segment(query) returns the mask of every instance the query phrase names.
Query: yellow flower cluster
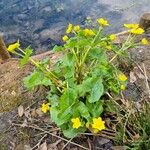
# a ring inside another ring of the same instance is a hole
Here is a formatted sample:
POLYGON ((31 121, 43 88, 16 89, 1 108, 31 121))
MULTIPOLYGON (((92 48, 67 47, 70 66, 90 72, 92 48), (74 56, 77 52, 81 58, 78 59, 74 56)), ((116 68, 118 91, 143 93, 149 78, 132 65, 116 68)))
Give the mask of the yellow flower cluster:
POLYGON ((138 28, 139 26, 139 24, 124 24, 124 27, 132 29, 134 28, 138 28))
POLYGON ((141 41, 142 44, 144 45, 148 45, 148 40, 145 38, 144 37, 141 41))
POLYGON ((118 75, 118 79, 121 81, 123 81, 123 82, 127 80, 127 77, 122 73, 118 75))
POLYGON ((121 85, 120 88, 121 90, 125 90, 126 88, 126 86, 125 85, 121 85))
MULTIPOLYGON (((67 29, 66 30, 66 34, 68 34, 72 32, 73 31, 77 32, 80 31, 80 26, 79 25, 75 25, 73 28, 73 25, 70 23, 69 22, 67 29)), ((69 37, 66 35, 65 34, 62 38, 62 39, 64 42, 68 41, 69 37)))
POLYGON ((65 42, 69 39, 67 35, 64 35, 62 38, 63 41, 65 42))
POLYGON ((144 33, 144 29, 140 28, 134 28, 129 31, 133 34, 139 34, 139 35, 144 33))
POLYGON ((115 41, 117 37, 116 36, 115 34, 111 34, 109 37, 111 41, 115 41))
POLYGON ((14 53, 16 49, 20 47, 20 44, 19 39, 17 42, 8 46, 7 50, 10 52, 14 53))
POLYGON ((73 124, 73 128, 78 129, 80 126, 81 128, 81 122, 79 118, 72 118, 71 121, 73 124))
POLYGON ((72 32, 73 26, 70 22, 66 30, 67 35, 68 34, 72 32))
POLYGON ((133 34, 138 34, 139 35, 144 33, 145 32, 144 29, 140 28, 139 25, 140 24, 124 24, 124 27, 131 29, 128 31, 133 34))
POLYGON ((85 36, 94 36, 95 34, 93 30, 89 29, 88 30, 87 28, 83 30, 85 36))
MULTIPOLYGON (((99 117, 97 118, 93 118, 93 123, 91 124, 93 132, 96 133, 104 129, 105 129, 105 122, 101 119, 103 118, 99 117)), ((76 129, 79 129, 77 128, 81 127, 81 122, 79 118, 72 118, 71 121, 73 123, 72 127, 76 129)), ((88 121, 86 124, 87 129, 88 128, 90 127, 90 123, 88 121)))
POLYGON ((98 20, 97 18, 97 22, 102 26, 109 26, 109 24, 108 20, 107 20, 103 18, 99 18, 98 20))
POLYGON ((118 75, 118 79, 122 82, 125 82, 121 84, 120 88, 121 90, 125 90, 126 86, 126 83, 125 83, 127 80, 126 74, 125 76, 123 73, 121 73, 118 75))
POLYGON ((80 26, 79 25, 75 25, 73 28, 74 31, 77 32, 80 30, 80 26))
POLYGON ((49 107, 50 103, 45 103, 47 104, 43 103, 41 107, 41 110, 43 113, 47 113, 50 109, 50 105, 49 107))
POLYGON ((78 25, 73 26, 70 22, 66 30, 67 35, 68 34, 72 32, 73 31, 78 32, 80 30, 80 26, 78 25))
POLYGON ((105 122, 101 119, 103 118, 99 117, 97 118, 93 118, 93 122, 92 127, 93 128, 95 133, 96 133, 100 131, 105 129, 106 127, 105 126, 105 122))

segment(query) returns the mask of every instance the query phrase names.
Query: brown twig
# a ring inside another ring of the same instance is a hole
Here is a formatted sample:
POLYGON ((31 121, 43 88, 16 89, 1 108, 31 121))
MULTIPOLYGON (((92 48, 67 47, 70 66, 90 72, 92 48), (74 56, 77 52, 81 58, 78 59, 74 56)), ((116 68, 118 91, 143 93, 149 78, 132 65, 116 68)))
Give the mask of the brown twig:
MULTIPOLYGON (((38 127, 35 126, 29 125, 25 127, 30 128, 37 130, 42 131, 50 135, 60 139, 64 141, 68 142, 68 140, 64 138, 54 134, 55 133, 50 133, 49 131, 45 131, 45 130, 37 126, 38 127)), ((86 150, 90 150, 89 149, 85 147, 74 142, 70 141, 70 143, 79 147, 86 150)), ((12 123, 13 127, 14 126, 22 127, 22 124, 20 124, 12 123)))
POLYGON ((46 133, 43 137, 42 135, 42 137, 39 141, 35 146, 30 149, 32 150, 36 148, 36 147, 40 148, 39 147, 42 141, 47 135, 46 133))
POLYGON ((63 147, 61 150, 64 150, 68 144, 72 141, 73 138, 72 138, 69 140, 68 141, 63 147))
POLYGON ((106 130, 102 131, 100 134, 88 133, 82 133, 82 135, 94 136, 98 136, 110 139, 114 139, 115 138, 115 134, 114 131, 110 130, 106 130), (112 134, 112 132, 113 132, 113 133, 112 134))
POLYGON ((87 141, 88 142, 89 148, 91 150, 92 150, 92 148, 91 143, 89 137, 87 141))

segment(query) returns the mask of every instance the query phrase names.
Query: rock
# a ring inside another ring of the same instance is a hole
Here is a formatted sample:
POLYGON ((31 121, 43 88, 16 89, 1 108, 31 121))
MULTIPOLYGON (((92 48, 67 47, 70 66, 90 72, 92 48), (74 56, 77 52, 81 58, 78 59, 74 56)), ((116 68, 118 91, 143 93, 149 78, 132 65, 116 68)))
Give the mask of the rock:
POLYGON ((94 139, 93 143, 94 147, 94 150, 98 150, 103 148, 103 150, 110 150, 110 149, 113 145, 112 141, 109 139, 101 137, 96 136, 94 139))

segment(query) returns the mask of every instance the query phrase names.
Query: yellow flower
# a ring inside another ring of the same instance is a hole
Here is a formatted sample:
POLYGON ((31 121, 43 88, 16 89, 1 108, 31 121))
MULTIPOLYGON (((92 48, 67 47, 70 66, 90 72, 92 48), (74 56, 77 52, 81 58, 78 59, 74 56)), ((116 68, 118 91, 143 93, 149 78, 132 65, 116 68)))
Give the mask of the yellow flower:
POLYGON ((80 119, 78 118, 72 118, 71 121, 73 124, 73 128, 74 128, 78 129, 81 125, 80 119))
POLYGON ((142 44, 144 45, 148 45, 148 40, 145 38, 144 37, 141 41, 142 44))
POLYGON ((64 35, 62 38, 63 41, 65 42, 69 39, 67 35, 64 35))
POLYGON ((49 105, 51 104, 47 103, 45 104, 44 102, 41 107, 41 111, 44 113, 46 113, 50 110, 50 106, 49 105))
POLYGON ((139 24, 124 24, 124 27, 132 29, 135 28, 139 28, 139 24))
POLYGON ((117 40, 115 39, 117 38, 115 34, 111 34, 109 37, 111 41, 117 40))
POLYGON ((66 30, 67 35, 68 34, 71 33, 73 26, 70 22, 66 30))
POLYGON ((95 34, 93 30, 89 29, 84 29, 83 31, 85 36, 94 36, 95 34))
POLYGON ((121 85, 120 89, 121 87, 121 90, 125 90, 126 86, 125 85, 121 85))
POLYGON ((144 29, 140 28, 134 28, 132 29, 128 32, 135 34, 143 34, 144 33, 144 29))
POLYGON ((14 53, 16 49, 20 47, 19 39, 17 42, 8 46, 7 50, 10 52, 14 53))
POLYGON ((75 25, 77 26, 74 26, 73 30, 76 32, 78 32, 80 30, 80 26, 79 25, 75 25))
POLYGON ((97 117, 99 118, 93 118, 93 121, 92 128, 97 130, 100 131, 104 129, 105 129, 105 122, 103 121, 101 117, 97 117))
POLYGON ((109 25, 108 21, 103 18, 99 18, 98 20, 97 18, 97 22, 101 25, 104 26, 109 26, 109 25))
POLYGON ((127 80, 127 77, 122 73, 118 75, 118 79, 121 81, 123 81, 123 82, 127 80))

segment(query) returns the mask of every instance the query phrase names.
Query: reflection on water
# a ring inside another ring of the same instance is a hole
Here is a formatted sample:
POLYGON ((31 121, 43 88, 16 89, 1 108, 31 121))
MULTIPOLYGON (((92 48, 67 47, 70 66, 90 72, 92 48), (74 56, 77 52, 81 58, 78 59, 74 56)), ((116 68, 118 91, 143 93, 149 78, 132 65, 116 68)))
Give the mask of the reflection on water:
POLYGON ((106 18, 110 21, 111 25, 111 29, 107 27, 107 32, 118 32, 122 30, 122 24, 126 22, 137 22, 142 14, 146 12, 150 11, 150 0, 91 0, 0 0, 0 31, 4 36, 6 43, 11 43, 15 41, 19 38, 23 45, 24 46, 32 45, 37 51, 45 51, 49 48, 53 46, 53 44, 61 44, 61 37, 64 33, 66 27, 69 22, 71 22, 75 24, 79 24, 84 26, 86 17, 89 16, 94 19, 102 16, 102 17, 106 18))

